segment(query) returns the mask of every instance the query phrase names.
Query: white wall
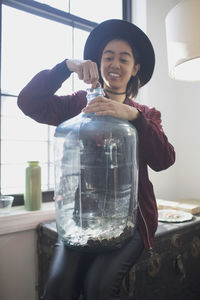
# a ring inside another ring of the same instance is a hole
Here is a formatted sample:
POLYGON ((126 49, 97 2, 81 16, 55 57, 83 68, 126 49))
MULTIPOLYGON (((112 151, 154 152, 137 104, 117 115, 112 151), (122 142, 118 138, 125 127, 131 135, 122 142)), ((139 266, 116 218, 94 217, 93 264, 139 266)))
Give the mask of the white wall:
POLYGON ((176 161, 175 165, 164 171, 157 173, 150 170, 150 175, 155 191, 157 198, 175 200, 181 198, 190 198, 200 199, 200 137, 199 139, 200 121, 199 117, 200 109, 200 83, 192 83, 177 81, 170 79, 168 75, 166 39, 165 28, 165 18, 170 9, 181 1, 175 0, 133 0, 133 10, 138 9, 133 14, 141 14, 141 18, 134 18, 137 25, 144 29, 144 17, 146 17, 146 33, 150 38, 154 47, 156 56, 156 62, 155 71, 152 79, 147 85, 142 93, 140 100, 150 106, 155 107, 161 111, 164 131, 167 135, 170 142, 174 145, 176 153, 176 161))
POLYGON ((35 230, 30 230, 26 231, 10 234, 2 235, 0 237, 0 300, 37 300, 38 298, 36 287, 38 280, 38 276, 37 269, 38 269, 36 249, 36 234, 35 230))
POLYGON ((23 206, 16 207, 12 207, 10 215, 0 216, 0 300, 38 300, 38 294, 37 290, 38 284, 38 266, 37 243, 37 233, 36 231, 39 224, 50 221, 55 220, 55 211, 54 202, 49 203, 43 203, 41 211, 26 211, 23 206))

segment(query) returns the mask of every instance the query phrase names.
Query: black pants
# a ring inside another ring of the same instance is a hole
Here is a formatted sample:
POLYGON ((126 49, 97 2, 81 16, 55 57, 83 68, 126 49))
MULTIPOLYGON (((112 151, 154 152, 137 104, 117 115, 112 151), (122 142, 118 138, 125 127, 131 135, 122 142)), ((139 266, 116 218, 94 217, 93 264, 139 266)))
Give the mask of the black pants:
POLYGON ((126 274, 134 264, 142 252, 143 250, 143 243, 140 235, 138 231, 136 231, 134 237, 129 242, 119 249, 110 252, 98 253, 85 253, 67 248, 60 240, 56 245, 54 255, 50 269, 48 282, 42 299, 47 300, 78 300, 81 291, 84 297, 84 300, 119 300, 120 288, 123 279, 126 274))

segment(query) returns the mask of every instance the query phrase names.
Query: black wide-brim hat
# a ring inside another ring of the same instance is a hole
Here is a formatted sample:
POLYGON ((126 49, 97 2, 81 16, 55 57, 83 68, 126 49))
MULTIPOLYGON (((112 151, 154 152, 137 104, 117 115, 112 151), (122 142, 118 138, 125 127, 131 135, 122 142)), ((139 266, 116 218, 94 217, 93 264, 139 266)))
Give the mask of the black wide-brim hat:
POLYGON ((121 38, 129 42, 134 54, 134 47, 139 54, 140 60, 139 58, 140 69, 138 73, 139 78, 141 86, 144 86, 151 78, 154 70, 155 62, 155 56, 153 47, 149 39, 145 33, 139 28, 135 25, 127 21, 118 19, 111 19, 101 23, 94 28, 90 33, 86 41, 84 49, 84 59, 91 60, 99 65, 99 51, 102 50, 102 45, 106 46, 104 41, 110 41, 115 38, 121 38))

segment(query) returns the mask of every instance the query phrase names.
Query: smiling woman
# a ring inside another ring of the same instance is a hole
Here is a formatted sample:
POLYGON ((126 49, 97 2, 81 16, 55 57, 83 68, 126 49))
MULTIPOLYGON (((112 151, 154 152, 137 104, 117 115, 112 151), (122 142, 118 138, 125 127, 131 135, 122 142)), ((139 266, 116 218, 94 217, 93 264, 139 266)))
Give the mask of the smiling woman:
MULTIPOLYGON (((40 71, 32 79, 21 91, 18 98, 19 108, 27 115, 36 121, 46 124, 58 126, 58 136, 64 143, 57 163, 61 165, 61 172, 56 175, 57 181, 62 182, 55 196, 57 206, 61 207, 73 200, 88 195, 84 205, 73 205, 64 209, 64 215, 69 209, 72 222, 76 220, 76 225, 81 230, 89 230, 87 222, 78 222, 79 216, 89 209, 90 202, 96 207, 101 206, 102 201, 98 201, 100 192, 100 198, 104 200, 105 189, 101 187, 99 193, 85 193, 86 187, 90 190, 94 188, 94 178, 100 178, 95 182, 99 187, 106 177, 100 172, 101 168, 95 170, 94 176, 87 176, 85 164, 81 169, 78 163, 84 153, 84 149, 92 145, 93 152, 89 151, 88 160, 92 161, 92 168, 95 168, 94 162, 100 160, 101 156, 98 151, 100 146, 104 149, 107 142, 99 143, 99 134, 93 145, 89 134, 86 134, 86 140, 82 140, 81 129, 78 141, 74 140, 70 130, 69 135, 63 136, 65 123, 73 124, 72 117, 77 121, 74 126, 75 133, 79 133, 78 120, 82 116, 82 112, 86 113, 84 124, 88 124, 93 117, 98 120, 98 116, 111 116, 119 119, 124 119, 137 129, 139 140, 139 178, 135 180, 138 191, 138 202, 136 226, 134 233, 126 243, 109 251, 103 251, 98 247, 99 252, 86 252, 81 249, 77 251, 63 239, 63 229, 59 231, 59 240, 55 248, 55 253, 50 270, 49 279, 42 299, 49 300, 78 299, 81 293, 87 300, 100 299, 119 299, 119 287, 125 275, 141 254, 144 248, 152 253, 154 246, 154 238, 158 222, 156 201, 154 191, 148 175, 148 166, 155 171, 161 171, 170 167, 175 162, 175 154, 173 146, 169 143, 161 125, 161 115, 159 111, 136 102, 134 98, 138 89, 148 83, 153 74, 155 61, 154 49, 149 39, 141 29, 132 23, 117 19, 109 19, 99 24, 92 30, 87 39, 84 48, 84 59, 66 59, 52 68, 40 71), (86 90, 79 90, 74 93, 61 96, 55 95, 58 89, 73 73, 77 74, 79 79, 90 85, 91 91, 101 85, 104 90, 104 94, 93 99, 87 104, 86 90), (63 164, 71 156, 75 158, 75 165, 69 163, 64 169, 63 164), (137 90, 133 89, 133 82, 137 82, 137 90), (135 48, 140 55, 135 56, 135 48), (65 157, 65 147, 69 150, 65 157), (98 155, 94 161, 94 154, 98 155)), ((66 225, 69 218, 59 216, 68 230, 70 226, 66 225)), ((119 153, 126 159, 130 147, 119 153)), ((133 204, 134 196, 132 192, 130 196, 130 211, 133 204)), ((90 134, 95 137, 97 131, 90 130, 90 134)), ((109 134, 109 138, 113 141, 115 135, 109 134)), ((134 216, 132 214, 127 224, 133 220, 134 216)), ((124 167, 117 178, 122 177, 124 167)), ((112 198, 112 192, 108 199, 109 204, 112 198)), ((121 198, 125 206, 126 197, 121 198)), ((135 173, 132 165, 130 174, 135 173)), ((119 145, 125 145, 122 141, 119 145)), ((116 201, 119 200, 116 193, 116 201)), ((110 218, 114 218, 111 213, 110 218)), ((114 227, 110 233, 114 232, 114 227)), ((108 137, 104 140, 108 141, 108 137)))

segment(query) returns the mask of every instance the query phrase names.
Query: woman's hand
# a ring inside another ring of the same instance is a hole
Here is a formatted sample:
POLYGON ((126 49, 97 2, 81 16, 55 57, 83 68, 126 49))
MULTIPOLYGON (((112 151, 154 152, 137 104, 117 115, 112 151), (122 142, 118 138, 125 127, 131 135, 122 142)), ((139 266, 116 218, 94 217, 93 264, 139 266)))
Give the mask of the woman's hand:
POLYGON ((98 116, 110 115, 111 116, 120 118, 128 121, 135 120, 139 115, 139 113, 137 109, 128 105, 118 102, 117 101, 105 98, 106 97, 99 96, 89 102, 89 103, 82 111, 82 112, 87 113, 93 112, 98 116))
POLYGON ((85 83, 90 84, 91 84, 91 90, 93 90, 96 86, 100 86, 99 79, 99 75, 98 68, 96 63, 91 61, 92 60, 78 60, 68 59, 70 60, 66 60, 66 62, 68 69, 72 72, 78 73, 77 74, 79 79, 84 81, 85 83))

